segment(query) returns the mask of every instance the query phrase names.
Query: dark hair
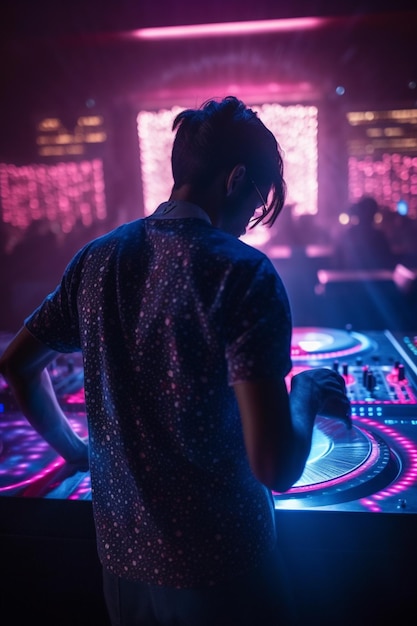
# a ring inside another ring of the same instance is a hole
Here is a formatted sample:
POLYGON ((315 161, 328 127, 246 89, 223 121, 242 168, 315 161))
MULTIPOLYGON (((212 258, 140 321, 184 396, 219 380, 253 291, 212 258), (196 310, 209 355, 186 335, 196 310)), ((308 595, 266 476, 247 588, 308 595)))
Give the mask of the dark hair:
POLYGON ((265 224, 273 225, 285 202, 286 186, 283 177, 283 162, 279 146, 273 134, 263 123, 255 112, 234 96, 229 96, 221 100, 209 100, 198 109, 187 109, 178 114, 173 123, 173 130, 177 130, 172 150, 172 172, 176 189, 187 183, 203 187, 208 186, 215 177, 223 171, 231 170, 234 166, 241 163, 245 165, 250 179, 254 181, 258 187, 267 187, 273 192, 266 214, 261 217, 265 224))

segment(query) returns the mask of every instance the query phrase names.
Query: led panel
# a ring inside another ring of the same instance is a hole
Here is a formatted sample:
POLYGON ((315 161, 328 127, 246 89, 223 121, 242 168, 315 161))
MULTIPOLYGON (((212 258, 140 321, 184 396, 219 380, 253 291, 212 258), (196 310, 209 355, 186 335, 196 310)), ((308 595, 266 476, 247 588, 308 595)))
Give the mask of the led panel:
POLYGON ((347 113, 347 119, 349 126, 348 153, 349 198, 351 202, 356 202, 362 195, 372 195, 380 205, 395 211, 401 205, 410 217, 417 218, 417 109, 395 109, 383 111, 356 111, 347 113))
POLYGON ((35 164, 20 166, 9 164, 0 164, 0 189, 2 220, 12 226, 24 229, 34 220, 47 220, 59 226, 63 233, 69 233, 78 221, 87 226, 97 219, 103 221, 106 217, 106 207, 103 162, 100 158, 88 161, 74 162, 65 162, 53 164, 35 164))
MULTIPOLYGON (((283 151, 284 159, 284 173, 288 188, 287 203, 294 205, 294 215, 308 214, 317 214, 318 191, 317 175, 318 153, 317 143, 318 123, 318 111, 316 107, 298 104, 285 106, 275 103, 266 103, 251 107, 258 113, 260 118, 274 134, 283 151)), ((156 111, 140 111, 137 116, 137 126, 139 142, 141 175, 145 216, 151 214, 158 205, 169 197, 173 183, 170 158, 174 134, 172 130, 172 124, 175 117, 183 108, 175 106, 170 109, 164 109, 156 111)), ((269 237, 268 229, 260 225, 241 238, 254 245, 265 244, 269 237)))

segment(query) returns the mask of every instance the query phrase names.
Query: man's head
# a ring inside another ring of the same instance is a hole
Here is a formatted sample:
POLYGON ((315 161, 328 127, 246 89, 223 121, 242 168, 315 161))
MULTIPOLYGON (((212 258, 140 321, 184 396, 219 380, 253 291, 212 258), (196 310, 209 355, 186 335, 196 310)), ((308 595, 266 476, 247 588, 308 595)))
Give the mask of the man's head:
POLYGON ((371 227, 375 225, 374 222, 375 216, 378 212, 379 206, 376 200, 373 196, 364 196, 351 207, 351 215, 356 218, 357 222, 364 226, 371 227))
POLYGON ((176 132, 172 154, 172 167, 174 182, 174 192, 186 185, 201 193, 212 188, 213 184, 222 185, 224 193, 224 216, 232 221, 239 216, 242 222, 242 211, 250 214, 247 219, 245 226, 258 206, 261 210, 262 215, 255 219, 254 223, 261 221, 266 224, 272 225, 283 207, 286 189, 283 177, 283 163, 280 149, 274 136, 265 126, 255 112, 235 97, 230 96, 219 101, 211 100, 203 104, 201 108, 185 110, 178 114, 173 123, 173 128, 176 132), (248 198, 252 198, 252 203, 248 206, 248 198))

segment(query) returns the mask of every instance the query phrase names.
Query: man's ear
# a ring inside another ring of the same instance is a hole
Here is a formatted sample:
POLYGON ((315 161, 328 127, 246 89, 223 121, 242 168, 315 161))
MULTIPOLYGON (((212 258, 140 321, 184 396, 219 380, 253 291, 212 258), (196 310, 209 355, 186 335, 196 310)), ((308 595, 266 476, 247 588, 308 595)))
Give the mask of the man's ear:
POLYGON ((245 179, 246 173, 246 166, 243 164, 237 164, 232 170, 227 178, 226 183, 226 195, 230 196, 239 191, 241 188, 245 179))

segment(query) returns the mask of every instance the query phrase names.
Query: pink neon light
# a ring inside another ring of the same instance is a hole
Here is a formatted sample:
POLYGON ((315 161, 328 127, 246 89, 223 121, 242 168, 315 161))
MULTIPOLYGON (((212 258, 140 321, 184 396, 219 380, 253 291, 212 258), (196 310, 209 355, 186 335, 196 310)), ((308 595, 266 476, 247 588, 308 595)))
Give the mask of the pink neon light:
POLYGON ((132 37, 143 40, 164 40, 171 39, 205 37, 216 37, 229 35, 263 34, 277 32, 292 32, 302 30, 310 30, 320 28, 333 22, 335 18, 315 17, 305 17, 301 18, 264 20, 237 22, 187 25, 150 28, 139 29, 128 33, 127 37, 132 37))
POLYGON ((417 449, 414 442, 399 434, 393 429, 367 418, 360 418, 360 422, 375 429, 378 429, 391 438, 399 445, 403 452, 406 451, 407 455, 406 471, 398 479, 395 483, 369 497, 360 500, 361 504, 371 511, 376 512, 381 511, 381 507, 377 503, 388 497, 397 495, 411 486, 416 484, 417 480, 417 449))
MULTIPOLYGON (((5 492, 18 489, 18 488, 27 487, 33 485, 33 483, 37 483, 42 484, 46 478, 50 479, 54 474, 64 466, 65 462, 63 458, 59 458, 41 470, 35 475, 21 481, 0 488, 0 492, 5 492)), ((29 467, 28 463, 24 467, 29 467)))
MULTIPOLYGON (((3 421, 0 431, 0 436, 5 442, 5 447, 7 454, 0 464, 0 494, 19 491, 21 496, 28 497, 38 497, 65 478, 66 464, 62 457, 54 458, 55 454, 45 441, 41 439, 34 429, 23 418, 7 422, 3 421)), ((82 418, 81 422, 77 417, 69 418, 74 429, 81 436, 86 437, 87 431, 84 414, 79 414, 82 418)))
POLYGON ((0 197, 2 208, 0 219, 13 226, 24 229, 34 220, 46 220, 52 223, 59 224, 63 233, 69 233, 80 219, 85 226, 90 225, 95 219, 104 220, 107 214, 105 192, 103 163, 100 158, 89 161, 53 163, 54 164, 33 164, 22 166, 0 163, 0 197))
POLYGON ((373 195, 380 206, 385 206, 394 211, 397 203, 401 200, 406 201, 409 207, 409 216, 417 218, 417 157, 393 153, 385 153, 379 159, 373 156, 356 157, 351 155, 348 162, 349 194, 351 202, 357 202, 363 194, 373 195))

